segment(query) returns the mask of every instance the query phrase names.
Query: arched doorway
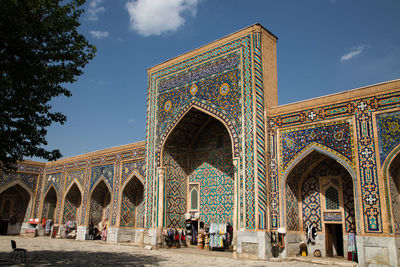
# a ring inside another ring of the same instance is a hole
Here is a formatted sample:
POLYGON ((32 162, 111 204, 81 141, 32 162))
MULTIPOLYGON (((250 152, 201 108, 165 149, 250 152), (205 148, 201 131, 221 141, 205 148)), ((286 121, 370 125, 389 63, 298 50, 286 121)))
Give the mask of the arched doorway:
MULTIPOLYGON (((295 165, 288 174, 285 184, 285 216, 288 233, 292 233, 297 234, 299 239, 306 240, 306 232, 311 226, 316 230, 317 236, 309 245, 309 253, 313 253, 315 249, 321 250, 323 256, 344 256, 347 252, 347 246, 349 238, 352 242, 356 230, 354 201, 353 182, 352 177, 346 169, 334 159, 317 151, 313 151, 295 165)), ((294 251, 298 251, 298 243, 297 247, 294 251)))
POLYGON ((234 173, 231 138, 224 124, 215 118, 196 108, 191 108, 174 128, 165 141, 162 153, 162 165, 165 169, 165 200, 164 228, 183 228, 185 223, 184 214, 189 213, 193 214, 198 213, 201 221, 205 224, 218 223, 228 223, 233 224, 234 204, 234 173))
POLYGON ((63 218, 62 222, 64 223, 68 221, 70 221, 77 222, 82 200, 81 192, 78 187, 74 182, 71 187, 69 189, 64 201, 64 207, 63 218))
POLYGON ((89 222, 92 221, 96 226, 101 221, 109 218, 110 211, 110 207, 111 195, 110 191, 103 179, 101 179, 97 184, 93 190, 91 194, 90 203, 89 222))
POLYGON ((19 184, 15 184, 2 192, 0 195, 0 234, 4 235, 9 234, 19 234, 21 229, 22 224, 27 215, 28 208, 31 198, 30 194, 19 184))
POLYGON ((393 159, 390 164, 388 169, 389 191, 391 202, 390 204, 392 208, 393 224, 393 232, 396 234, 400 234, 400 153, 393 158, 393 159))
POLYGON ((44 217, 48 220, 52 220, 53 221, 55 217, 55 213, 57 204, 57 195, 56 191, 53 186, 50 186, 50 187, 46 194, 43 205, 42 213, 42 217, 44 217))
POLYGON ((144 196, 144 187, 141 181, 134 175, 126 184, 123 190, 121 204, 121 208, 120 227, 136 227, 136 221, 137 215, 136 217, 137 208, 143 200, 144 196))

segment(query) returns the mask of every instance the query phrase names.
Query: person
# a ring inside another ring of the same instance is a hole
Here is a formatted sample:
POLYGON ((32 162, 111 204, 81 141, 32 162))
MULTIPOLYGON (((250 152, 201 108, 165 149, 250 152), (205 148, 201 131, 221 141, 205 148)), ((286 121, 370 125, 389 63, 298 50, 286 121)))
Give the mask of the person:
POLYGON ((89 232, 89 240, 94 240, 94 224, 92 219, 89 223, 89 230, 88 228, 89 232))
POLYGON ((99 224, 99 228, 101 232, 101 240, 106 241, 107 237, 108 220, 109 219, 104 219, 103 223, 99 224))

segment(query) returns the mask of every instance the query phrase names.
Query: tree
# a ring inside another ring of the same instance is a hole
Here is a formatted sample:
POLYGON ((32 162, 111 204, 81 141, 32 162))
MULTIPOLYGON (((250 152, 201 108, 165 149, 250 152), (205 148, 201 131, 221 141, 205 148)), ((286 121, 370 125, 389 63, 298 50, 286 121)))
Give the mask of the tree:
POLYGON ((68 97, 72 94, 65 86, 76 81, 83 73, 83 68, 94 56, 96 52, 96 47, 90 44, 77 30, 80 25, 79 18, 83 11, 82 6, 86 0, 0 0, 0 159, 1 163, 0 170, 10 171, 16 169, 15 165, 25 157, 40 157, 50 161, 60 158, 61 154, 59 150, 48 151, 43 147, 48 144, 46 140, 47 128, 54 122, 62 124, 66 121, 66 116, 58 112, 52 112, 50 101, 54 97, 63 95, 68 97))

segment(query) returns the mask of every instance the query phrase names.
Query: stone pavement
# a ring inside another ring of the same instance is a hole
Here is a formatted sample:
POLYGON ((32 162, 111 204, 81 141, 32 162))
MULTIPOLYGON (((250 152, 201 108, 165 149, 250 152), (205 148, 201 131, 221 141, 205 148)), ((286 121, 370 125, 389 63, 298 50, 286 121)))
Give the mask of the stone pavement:
POLYGON ((51 239, 48 237, 42 237, 30 238, 15 236, 0 236, 0 266, 111 266, 191 266, 199 266, 203 267, 208 266, 227 266, 231 267, 240 266, 277 266, 281 267, 298 266, 320 266, 322 265, 309 262, 289 261, 278 262, 240 259, 235 258, 233 253, 210 251, 200 251, 194 248, 147 250, 133 246, 108 244, 102 241, 81 241, 61 239, 51 239), (26 263, 21 263, 19 257, 14 265, 9 262, 11 254, 11 247, 10 240, 16 240, 17 246, 28 250, 26 263))

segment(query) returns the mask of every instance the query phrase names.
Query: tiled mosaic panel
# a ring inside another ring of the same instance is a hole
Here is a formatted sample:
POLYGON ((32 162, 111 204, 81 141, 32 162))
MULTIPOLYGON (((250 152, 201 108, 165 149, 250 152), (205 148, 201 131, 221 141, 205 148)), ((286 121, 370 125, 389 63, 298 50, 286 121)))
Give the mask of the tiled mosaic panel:
POLYGON ((258 200, 259 222, 258 229, 267 229, 268 218, 267 213, 267 185, 265 163, 265 134, 264 101, 263 78, 262 63, 261 34, 257 33, 253 34, 254 50, 254 61, 256 96, 256 130, 257 136, 256 140, 257 144, 256 148, 257 154, 257 167, 258 189, 258 200))
POLYGON ((43 173, 41 172, 38 177, 38 185, 36 197, 34 203, 33 213, 33 217, 35 218, 39 217, 39 212, 40 204, 42 196, 43 179, 45 178, 43 173))
MULTIPOLYGON (((377 173, 374 167, 375 159, 371 160, 366 160, 362 157, 371 153, 375 153, 373 148, 371 152, 369 148, 373 147, 372 140, 372 127, 369 112, 389 109, 394 108, 398 108, 400 104, 400 91, 379 95, 369 98, 357 99, 310 109, 306 109, 286 114, 273 117, 268 121, 270 136, 272 139, 276 138, 276 132, 278 128, 299 125, 304 125, 321 121, 346 117, 356 115, 356 130, 359 143, 359 158, 362 162, 359 171, 361 182, 360 186, 361 188, 363 216, 365 228, 366 232, 374 233, 381 232, 381 213, 380 202, 378 198, 379 188, 375 180, 377 173)), ((270 167, 269 174, 271 178, 271 190, 270 210, 272 223, 271 228, 275 230, 278 226, 279 210, 279 191, 277 190, 280 178, 277 167, 270 167)), ((276 154, 272 153, 275 143, 273 143, 272 150, 270 150, 271 159, 276 159, 276 154)))
POLYGON ((355 214, 354 195, 353 182, 352 178, 347 171, 343 170, 341 174, 342 178, 343 201, 344 206, 345 218, 345 224, 346 232, 356 233, 356 230, 355 214))
MULTIPOLYGON (((88 224, 87 217, 88 214, 87 214, 90 209, 90 205, 89 208, 87 204, 89 200, 89 191, 90 181, 89 179, 85 179, 85 181, 83 189, 83 197, 82 195, 83 200, 83 204, 81 208, 82 210, 80 220, 82 225, 88 224)), ((90 171, 91 167, 89 163, 86 168, 86 173, 90 173, 90 171)))
POLYGON ((302 211, 303 230, 307 230, 306 229, 308 225, 314 225, 317 231, 322 231, 321 216, 321 206, 319 184, 319 178, 316 172, 312 172, 310 175, 305 178, 301 187, 302 211))
POLYGON ((135 171, 141 175, 143 179, 145 177, 145 173, 146 169, 145 160, 143 159, 141 160, 139 160, 131 162, 127 162, 122 164, 121 183, 122 184, 124 184, 131 175, 133 171, 135 171))
MULTIPOLYGON (((319 181, 320 177, 341 176, 342 178, 343 198, 344 202, 345 222, 346 232, 355 232, 355 216, 353 188, 352 179, 348 172, 338 163, 329 157, 318 164, 304 180, 302 190, 302 199, 304 199, 304 195, 312 196, 302 203, 303 213, 303 227, 307 227, 307 223, 318 222, 321 226, 321 208, 320 197, 316 198, 315 189, 320 194, 319 181), (307 214, 304 214, 305 210, 307 214)), ((318 228, 320 232, 321 228, 318 228)))
POLYGON ((352 163, 353 156, 351 138, 352 132, 351 134, 349 122, 344 122, 342 123, 325 126, 315 126, 301 130, 293 129, 282 132, 282 154, 281 156, 282 166, 286 166, 295 156, 299 152, 311 143, 317 143, 325 146, 335 151, 340 153, 352 163))
POLYGON ((196 141, 190 155, 191 166, 190 170, 189 181, 191 183, 195 182, 200 183, 200 220, 206 223, 233 223, 234 195, 234 185, 233 172, 232 151, 230 137, 224 126, 219 121, 213 121, 203 131, 196 141))
POLYGON ((111 226, 115 226, 117 222, 117 213, 119 212, 118 208, 120 205, 120 192, 122 192, 120 186, 120 180, 121 176, 120 171, 120 162, 118 159, 116 162, 117 169, 116 167, 113 189, 111 190, 112 194, 111 199, 110 212, 109 216, 110 216, 108 223, 111 226))
POLYGON ((63 218, 62 223, 64 223, 67 221, 77 221, 78 219, 78 210, 81 205, 82 199, 81 193, 76 184, 73 184, 69 190, 65 198, 64 207, 63 218))
POLYGON ((136 208, 143 200, 143 195, 144 189, 143 185, 137 178, 133 177, 126 185, 122 192, 121 214, 120 221, 120 226, 125 227, 136 227, 136 208))
POLYGON ((114 164, 109 164, 111 165, 105 165, 92 167, 92 170, 90 184, 90 189, 91 191, 94 185, 98 180, 100 178, 104 178, 106 182, 107 182, 111 189, 113 188, 114 165, 114 164))
POLYGON ((76 171, 68 172, 66 176, 66 187, 67 189, 74 180, 78 182, 82 188, 84 186, 86 175, 84 174, 86 174, 85 170, 78 170, 76 171))
POLYGON ((388 155, 396 146, 400 144, 400 112, 393 112, 389 113, 378 114, 376 117, 379 144, 380 160, 382 166, 388 155))
POLYGON ((124 193, 122 196, 121 211, 120 227, 135 227, 136 222, 135 220, 136 218, 135 213, 136 209, 134 204, 133 203, 133 202, 128 195, 124 193))
POLYGON ((193 99, 195 99, 201 102, 201 100, 213 104, 218 110, 223 112, 236 126, 236 132, 240 132, 239 126, 241 111, 239 107, 240 91, 238 86, 239 80, 239 70, 235 69, 228 72, 220 74, 214 77, 199 81, 193 84, 189 84, 182 87, 175 88, 159 95, 158 102, 160 106, 158 110, 158 115, 157 119, 159 124, 158 132, 157 135, 161 137, 167 127, 176 116, 177 113, 193 99), (223 89, 228 91, 226 93, 223 89), (194 87, 196 91, 193 90, 194 87))
POLYGON ((36 186, 38 178, 38 174, 32 174, 26 173, 14 172, 10 173, 0 172, 0 189, 6 188, 8 184, 15 181, 19 181, 23 183, 25 185, 33 192, 36 190, 36 186))
POLYGON ((299 207, 299 203, 297 193, 299 185, 299 181, 305 173, 309 167, 317 161, 321 159, 321 153, 315 152, 310 153, 307 157, 300 161, 290 172, 286 180, 285 192, 286 200, 286 216, 287 228, 288 230, 299 231, 300 229, 300 225, 299 218, 300 214, 299 207))
POLYGON ((45 181, 44 192, 47 192, 48 188, 52 185, 53 185, 57 192, 61 192, 63 180, 62 182, 62 174, 61 172, 59 173, 46 174, 45 181))
POLYGON ((13 198, 12 203, 10 203, 10 206, 12 206, 12 210, 10 210, 10 213, 6 215, 9 216, 12 214, 17 217, 17 222, 24 222, 27 214, 29 215, 29 211, 28 206, 31 199, 29 198, 31 198, 29 194, 25 189, 18 185, 15 185, 7 189, 0 194, 0 206, 4 200, 5 195, 11 195, 13 198))
POLYGON ((91 197, 90 202, 89 221, 93 221, 96 226, 101 220, 105 219, 109 219, 110 206, 111 202, 111 194, 107 186, 102 179, 96 186, 93 190, 91 197), (103 218, 103 214, 104 212, 104 216, 103 218))
MULTIPOLYGON (((370 109, 366 108, 359 112, 355 113, 357 133, 358 142, 357 143, 358 149, 359 171, 361 183, 361 192, 364 223, 366 232, 383 233, 382 224, 382 218, 379 189, 376 159, 376 152, 373 140, 373 133, 374 133, 370 109)), ((359 102, 363 104, 363 101, 359 102)))
POLYGON ((166 150, 164 157, 164 167, 166 168, 165 177, 166 206, 165 209, 165 226, 168 228, 184 228, 185 218, 184 220, 184 215, 186 212, 186 183, 187 183, 185 171, 184 170, 174 157, 169 150, 166 150))
MULTIPOLYGON (((148 204, 146 225, 149 226, 153 225, 153 217, 157 211, 153 208, 154 204, 152 201, 156 188, 153 188, 153 181, 157 176, 156 172, 157 156, 157 150, 159 146, 156 139, 157 135, 156 113, 158 108, 162 108, 157 104, 157 88, 160 79, 184 71, 190 71, 190 69, 203 63, 221 56, 226 55, 235 50, 240 51, 241 55, 241 78, 243 82, 239 87, 241 86, 244 93, 243 103, 245 108, 246 119, 244 127, 246 131, 244 137, 247 142, 245 144, 246 157, 243 162, 246 172, 246 192, 241 191, 241 194, 246 193, 246 202, 248 205, 242 209, 246 214, 246 227, 250 229, 255 229, 255 208, 254 204, 255 200, 254 167, 253 126, 253 107, 252 64, 251 35, 247 35, 227 43, 216 48, 180 62, 176 64, 160 70, 152 74, 150 78, 147 111, 148 117, 148 123, 146 127, 147 155, 147 177, 148 181, 147 194, 148 204)), ((239 148, 242 140, 239 139, 239 148)))

